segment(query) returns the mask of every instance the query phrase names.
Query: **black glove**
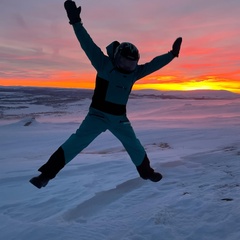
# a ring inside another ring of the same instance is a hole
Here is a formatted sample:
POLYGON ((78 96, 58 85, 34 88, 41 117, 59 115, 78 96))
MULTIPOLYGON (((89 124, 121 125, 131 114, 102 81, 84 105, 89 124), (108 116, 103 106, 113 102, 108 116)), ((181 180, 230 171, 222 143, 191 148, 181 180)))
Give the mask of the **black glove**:
POLYGON ((180 37, 178 38, 177 38, 173 44, 172 49, 170 52, 175 56, 173 57, 178 57, 179 55, 180 50, 182 41, 182 38, 180 37))
POLYGON ((70 21, 68 22, 72 25, 76 23, 81 22, 80 14, 81 10, 81 7, 77 7, 75 2, 70 0, 66 0, 68 1, 65 1, 64 6, 67 13, 67 15, 70 21))

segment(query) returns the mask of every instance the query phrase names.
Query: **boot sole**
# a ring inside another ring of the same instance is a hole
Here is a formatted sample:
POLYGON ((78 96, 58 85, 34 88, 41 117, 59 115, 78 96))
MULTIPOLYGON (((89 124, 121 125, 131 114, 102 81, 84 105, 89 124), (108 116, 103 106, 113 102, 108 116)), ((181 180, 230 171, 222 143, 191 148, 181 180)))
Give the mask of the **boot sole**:
POLYGON ((36 187, 40 189, 41 188, 46 186, 47 185, 47 181, 46 183, 44 183, 41 181, 40 181, 38 177, 34 177, 28 181, 36 187))

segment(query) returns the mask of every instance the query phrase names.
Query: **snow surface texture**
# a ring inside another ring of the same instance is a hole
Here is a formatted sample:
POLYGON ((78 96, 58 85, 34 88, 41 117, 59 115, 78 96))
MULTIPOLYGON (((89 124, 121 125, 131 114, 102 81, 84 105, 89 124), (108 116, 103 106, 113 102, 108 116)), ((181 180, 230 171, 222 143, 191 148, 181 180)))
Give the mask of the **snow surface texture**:
POLYGON ((120 143, 108 132, 103 133, 87 148, 62 170, 54 180, 50 181, 46 188, 37 189, 28 182, 30 178, 38 174, 37 170, 49 157, 78 127, 88 110, 92 91, 82 90, 11 88, 0 88, 0 159, 1 163, 0 174, 0 240, 6 240, 40 240, 44 239, 51 240, 181 240, 240 240, 240 99, 238 95, 220 92, 168 93, 149 91, 133 92, 128 107, 128 115, 139 139, 145 147, 153 167, 162 173, 164 178, 158 183, 142 180, 138 175, 134 166, 120 143))

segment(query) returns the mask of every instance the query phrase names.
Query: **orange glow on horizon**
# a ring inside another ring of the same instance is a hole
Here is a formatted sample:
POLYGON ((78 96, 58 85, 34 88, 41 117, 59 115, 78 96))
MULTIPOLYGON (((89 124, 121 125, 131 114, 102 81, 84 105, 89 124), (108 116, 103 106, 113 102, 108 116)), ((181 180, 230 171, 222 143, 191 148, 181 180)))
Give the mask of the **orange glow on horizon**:
POLYGON ((222 87, 212 84, 195 84, 197 83, 192 84, 187 82, 186 82, 179 84, 175 83, 171 84, 138 84, 132 89, 136 90, 151 89, 163 91, 184 91, 203 90, 222 90, 229 91, 235 93, 240 94, 240 89, 233 88, 227 87, 222 87))
POLYGON ((235 79, 229 79, 223 76, 216 76, 212 75, 210 76, 201 76, 197 78, 190 78, 181 77, 178 79, 179 78, 175 76, 171 76, 165 75, 167 76, 152 76, 145 78, 145 81, 139 81, 134 87, 135 90, 146 89, 153 89, 165 91, 181 91, 204 90, 224 90, 240 94, 240 81, 235 79))
MULTIPOLYGON (((238 86, 234 87, 229 87, 229 83, 227 84, 228 86, 224 86, 224 84, 204 83, 194 83, 190 82, 174 83, 164 83, 160 84, 154 83, 148 83, 141 82, 134 84, 133 90, 139 90, 150 89, 162 91, 181 91, 204 90, 224 90, 240 94, 240 90, 238 86)), ((31 87, 41 87, 64 88, 74 88, 93 89, 95 85, 95 81, 89 81, 85 80, 77 81, 73 81, 71 79, 64 81, 50 81, 42 83, 41 78, 37 81, 26 80, 24 79, 17 81, 13 79, 9 79, 4 81, 0 78, 0 86, 8 86, 31 87)))
MULTIPOLYGON (((151 89, 165 91, 180 91, 203 90, 224 90, 240 94, 240 82, 226 79, 218 79, 213 76, 204 77, 206 78, 203 80, 194 79, 190 80, 181 80, 177 81, 175 76, 165 76, 157 77, 145 78, 139 81, 134 85, 133 90, 151 89)), ((11 86, 34 87, 44 87, 67 88, 74 88, 93 89, 95 85, 95 74, 88 74, 83 77, 79 78, 80 77, 69 73, 63 73, 56 79, 0 79, 0 86, 11 86)))

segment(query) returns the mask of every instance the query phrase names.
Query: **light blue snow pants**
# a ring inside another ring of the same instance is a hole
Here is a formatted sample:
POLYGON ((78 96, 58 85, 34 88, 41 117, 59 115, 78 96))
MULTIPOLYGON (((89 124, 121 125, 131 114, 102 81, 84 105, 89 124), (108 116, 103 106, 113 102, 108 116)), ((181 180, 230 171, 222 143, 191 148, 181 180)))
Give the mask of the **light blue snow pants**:
POLYGON ((89 112, 78 129, 77 129, 76 133, 71 135, 67 141, 61 146, 64 151, 65 161, 66 165, 69 162, 85 148, 99 135, 104 131, 109 130, 112 134, 118 138, 123 145, 130 157, 135 166, 139 166, 142 162, 144 158, 146 153, 143 147, 138 139, 137 139, 133 129, 126 115, 117 116, 105 113, 90 107, 89 112))

